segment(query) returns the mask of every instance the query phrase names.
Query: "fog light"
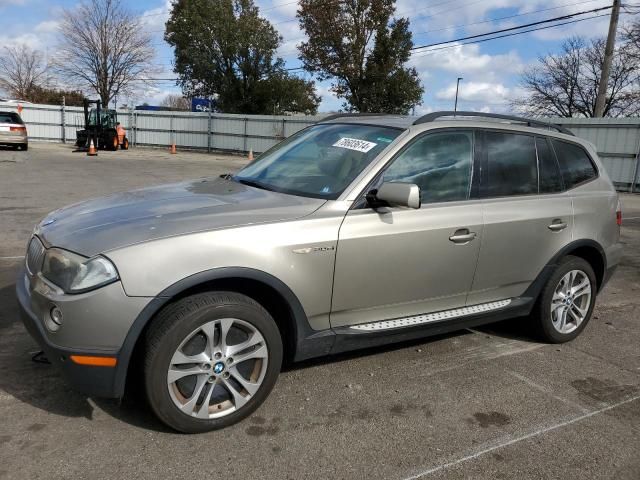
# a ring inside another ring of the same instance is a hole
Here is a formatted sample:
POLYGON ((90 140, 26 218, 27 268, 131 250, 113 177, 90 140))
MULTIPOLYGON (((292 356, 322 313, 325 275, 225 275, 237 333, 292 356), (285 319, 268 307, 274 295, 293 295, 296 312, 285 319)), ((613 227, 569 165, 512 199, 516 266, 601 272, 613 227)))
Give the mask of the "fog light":
POLYGON ((50 311, 48 318, 46 318, 45 324, 48 329, 53 332, 57 331, 61 326, 63 322, 63 313, 57 306, 53 306, 50 311))
POLYGON ((61 310, 57 307, 53 307, 50 312, 51 318, 56 324, 60 326, 62 324, 63 320, 63 315, 61 310))

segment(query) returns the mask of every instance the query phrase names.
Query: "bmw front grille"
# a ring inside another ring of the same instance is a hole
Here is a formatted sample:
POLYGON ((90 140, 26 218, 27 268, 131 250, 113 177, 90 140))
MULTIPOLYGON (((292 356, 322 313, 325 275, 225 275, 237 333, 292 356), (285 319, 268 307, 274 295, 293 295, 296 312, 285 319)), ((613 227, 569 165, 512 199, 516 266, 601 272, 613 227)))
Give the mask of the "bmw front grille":
POLYGON ((38 238, 34 236, 30 241, 27 252, 26 259, 26 266, 29 273, 33 275, 39 272, 42 266, 44 258, 45 252, 45 248, 41 242, 38 238))

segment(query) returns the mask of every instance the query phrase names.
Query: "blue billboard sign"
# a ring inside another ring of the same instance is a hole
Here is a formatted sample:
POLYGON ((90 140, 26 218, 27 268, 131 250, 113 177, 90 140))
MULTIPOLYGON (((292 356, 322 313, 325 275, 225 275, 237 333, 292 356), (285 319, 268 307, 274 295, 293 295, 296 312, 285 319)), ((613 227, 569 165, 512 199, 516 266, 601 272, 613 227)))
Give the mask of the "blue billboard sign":
POLYGON ((208 112, 212 111, 213 103, 211 100, 203 98, 192 98, 192 112, 208 112))

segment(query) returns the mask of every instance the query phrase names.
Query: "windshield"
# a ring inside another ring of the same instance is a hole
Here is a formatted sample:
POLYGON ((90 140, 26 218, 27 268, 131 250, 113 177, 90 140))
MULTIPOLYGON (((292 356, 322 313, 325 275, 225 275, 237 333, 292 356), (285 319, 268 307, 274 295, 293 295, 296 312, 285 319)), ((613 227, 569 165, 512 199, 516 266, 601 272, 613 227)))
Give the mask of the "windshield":
POLYGON ((375 126, 352 124, 322 124, 313 126, 299 132, 266 152, 235 175, 234 180, 260 188, 296 195, 327 199, 336 199, 361 171, 387 146, 402 132, 398 129, 375 126))
MULTIPOLYGON (((102 126, 111 128, 115 128, 115 112, 112 110, 101 110, 100 117, 102 126)), ((89 116, 88 121, 89 126, 96 126, 97 114, 97 110, 92 108, 89 112, 89 116)))

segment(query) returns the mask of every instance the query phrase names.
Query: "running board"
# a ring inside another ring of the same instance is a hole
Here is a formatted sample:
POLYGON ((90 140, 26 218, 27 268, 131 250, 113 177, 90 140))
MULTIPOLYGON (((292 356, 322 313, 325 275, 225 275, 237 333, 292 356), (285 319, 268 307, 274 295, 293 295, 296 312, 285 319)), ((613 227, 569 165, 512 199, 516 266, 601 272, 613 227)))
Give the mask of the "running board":
POLYGON ((511 303, 511 299, 502 300, 486 303, 454 309, 408 317, 368 323, 351 326, 349 329, 365 331, 376 331, 393 329, 413 326, 436 322, 449 319, 468 316, 490 312, 505 307, 511 303))

